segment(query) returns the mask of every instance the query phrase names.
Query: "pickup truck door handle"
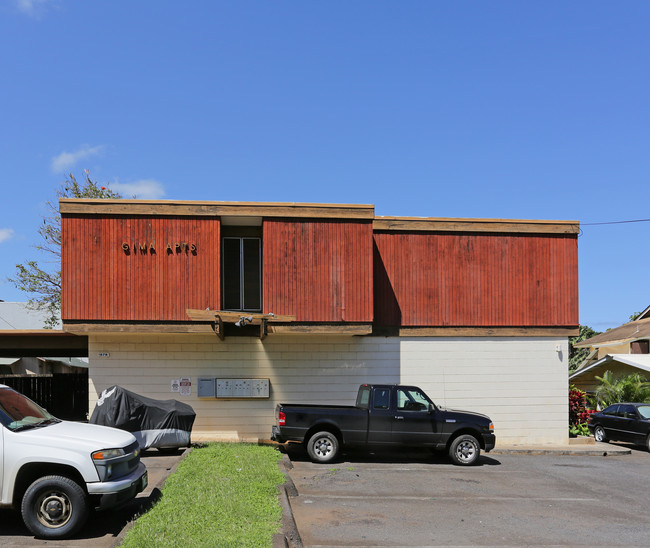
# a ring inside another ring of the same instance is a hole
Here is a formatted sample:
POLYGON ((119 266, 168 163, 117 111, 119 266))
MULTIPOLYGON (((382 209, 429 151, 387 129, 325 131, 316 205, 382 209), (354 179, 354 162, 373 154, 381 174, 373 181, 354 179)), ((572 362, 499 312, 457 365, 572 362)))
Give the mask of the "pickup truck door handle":
POLYGON ((404 420, 404 417, 402 416, 394 416, 395 419, 400 420, 404 420))

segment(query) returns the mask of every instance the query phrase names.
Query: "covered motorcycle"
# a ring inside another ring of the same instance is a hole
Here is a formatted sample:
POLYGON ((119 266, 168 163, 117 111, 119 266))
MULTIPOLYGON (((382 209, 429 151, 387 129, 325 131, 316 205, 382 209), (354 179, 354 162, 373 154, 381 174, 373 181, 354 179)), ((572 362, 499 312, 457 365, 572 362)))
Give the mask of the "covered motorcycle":
POLYGON ((196 415, 192 407, 184 403, 174 400, 157 400, 142 396, 118 386, 113 386, 103 391, 96 405, 89 422, 93 424, 108 426, 131 432, 137 439, 142 449, 154 448, 165 449, 173 449, 190 445, 191 431, 196 415))

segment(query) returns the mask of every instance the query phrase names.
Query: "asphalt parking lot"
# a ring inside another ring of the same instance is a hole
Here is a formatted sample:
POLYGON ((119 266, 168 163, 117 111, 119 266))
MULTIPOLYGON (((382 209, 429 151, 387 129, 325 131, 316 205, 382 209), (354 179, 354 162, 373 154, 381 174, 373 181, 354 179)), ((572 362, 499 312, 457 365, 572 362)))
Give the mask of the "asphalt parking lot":
POLYGON ((478 466, 467 468, 453 466, 444 457, 432 457, 429 452, 378 454, 357 453, 344 455, 341 461, 327 465, 313 464, 298 449, 288 452, 293 466, 289 475, 297 491, 289 500, 302 544, 309 547, 336 546, 643 546, 649 545, 650 515, 647 511, 647 487, 650 474, 650 454, 633 448, 631 455, 604 456, 483 454, 478 466))

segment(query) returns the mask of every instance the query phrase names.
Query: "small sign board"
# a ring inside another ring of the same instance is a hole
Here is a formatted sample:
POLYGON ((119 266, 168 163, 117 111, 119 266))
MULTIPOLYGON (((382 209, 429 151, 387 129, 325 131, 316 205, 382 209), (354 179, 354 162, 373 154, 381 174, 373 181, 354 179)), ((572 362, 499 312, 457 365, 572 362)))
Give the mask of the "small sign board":
POLYGON ((191 379, 186 377, 183 377, 179 379, 180 383, 180 388, 179 392, 181 396, 190 396, 191 394, 191 379))

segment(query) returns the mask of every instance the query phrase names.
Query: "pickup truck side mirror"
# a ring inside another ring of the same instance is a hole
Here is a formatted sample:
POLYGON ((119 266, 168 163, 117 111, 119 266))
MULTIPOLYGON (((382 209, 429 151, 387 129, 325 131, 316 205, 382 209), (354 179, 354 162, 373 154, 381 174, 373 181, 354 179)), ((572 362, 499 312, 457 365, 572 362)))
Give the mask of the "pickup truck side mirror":
POLYGON ((429 414, 433 414, 435 412, 435 408, 433 404, 429 402, 428 411, 429 414))

